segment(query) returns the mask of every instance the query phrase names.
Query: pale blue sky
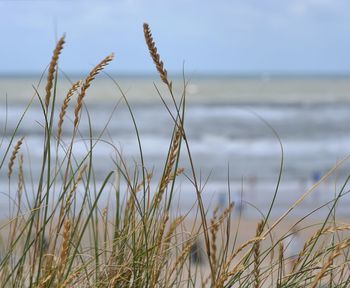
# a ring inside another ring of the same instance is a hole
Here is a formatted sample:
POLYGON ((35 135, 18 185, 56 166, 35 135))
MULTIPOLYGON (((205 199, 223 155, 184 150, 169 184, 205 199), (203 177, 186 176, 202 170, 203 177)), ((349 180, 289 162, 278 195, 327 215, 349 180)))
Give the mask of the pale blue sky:
POLYGON ((77 73, 84 72, 106 55, 113 51, 116 55, 114 63, 110 65, 109 72, 126 73, 154 73, 154 68, 147 52, 143 37, 142 23, 146 21, 150 24, 159 51, 169 72, 181 72, 183 60, 189 73, 260 73, 264 72, 345 73, 350 72, 350 0, 179 0, 174 1, 156 0, 143 1, 129 0, 107 1, 28 1, 1 1, 0 3, 0 73, 41 72, 49 62, 54 45, 56 29, 58 34, 67 33, 67 42, 61 57, 61 66, 67 73, 77 73))

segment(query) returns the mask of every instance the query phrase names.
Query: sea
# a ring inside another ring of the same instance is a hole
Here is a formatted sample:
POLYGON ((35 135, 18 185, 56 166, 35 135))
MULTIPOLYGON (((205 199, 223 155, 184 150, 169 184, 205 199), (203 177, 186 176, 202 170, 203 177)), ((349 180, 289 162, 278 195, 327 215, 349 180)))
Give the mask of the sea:
MULTIPOLYGON (((277 190, 272 213, 275 218, 282 215, 301 197, 306 197, 289 215, 300 217, 314 210, 310 218, 329 214, 335 196, 342 191, 342 197, 337 203, 336 213, 343 218, 350 217, 347 178, 350 173, 350 164, 347 158, 350 154, 350 75, 272 75, 209 75, 175 76, 173 82, 174 100, 157 76, 134 76, 116 75, 97 78, 88 90, 79 126, 79 132, 74 145, 74 154, 78 159, 86 154, 88 140, 91 134, 94 142, 98 142, 93 151, 95 173, 97 184, 101 183, 108 172, 116 169, 116 163, 120 163, 120 156, 124 159, 131 174, 140 166, 140 148, 135 128, 136 124, 145 165, 148 171, 153 173, 152 188, 156 190, 170 142, 175 112, 173 99, 177 104, 186 90, 185 127, 196 176, 206 206, 209 210, 217 206, 226 206, 229 201, 235 201, 235 211, 244 217, 258 218, 267 213, 277 190), (316 183, 323 177, 321 184, 316 183)), ((12 145, 21 137, 25 137, 23 148, 25 178, 31 183, 27 188, 34 197, 42 159, 44 118, 38 95, 45 96, 45 79, 40 80, 40 75, 1 75, 0 80, 0 155, 2 160, 11 137, 21 115, 25 114, 12 145)), ((185 170, 176 183, 173 210, 178 213, 192 209, 196 202, 196 194, 192 183, 193 173, 187 151, 183 144, 179 166, 185 170)), ((16 187, 11 187, 10 196, 7 172, 8 154, 0 174, 0 209, 6 214, 8 201, 15 197, 16 187)), ((62 75, 57 84, 56 122, 62 101, 70 86, 79 77, 62 75)), ((71 138, 73 113, 76 98, 73 98, 66 116, 62 137, 64 143, 68 145, 71 138)), ((113 195, 102 195, 101 205, 113 205, 113 195)), ((62 158, 65 152, 61 148, 59 154, 62 158)))

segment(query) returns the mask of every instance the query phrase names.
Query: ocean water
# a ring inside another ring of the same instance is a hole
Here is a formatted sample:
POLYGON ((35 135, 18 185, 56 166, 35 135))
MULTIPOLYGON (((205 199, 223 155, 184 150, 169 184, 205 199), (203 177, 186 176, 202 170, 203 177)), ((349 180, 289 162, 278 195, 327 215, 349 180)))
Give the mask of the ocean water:
MULTIPOLYGON (((272 199, 283 158, 282 178, 274 212, 277 216, 285 210, 323 175, 350 154, 350 77, 309 77, 266 77, 218 77, 191 77, 186 84, 180 79, 174 80, 175 94, 179 101, 183 85, 187 86, 187 102, 185 125, 197 176, 203 186, 203 196, 207 205, 227 204, 229 191, 231 199, 238 203, 242 201, 246 217, 257 217, 258 214, 251 204, 266 212, 272 199)), ((101 181, 108 171, 115 169, 113 160, 118 158, 110 143, 116 146, 131 168, 140 158, 138 144, 130 113, 121 97, 121 93, 111 80, 104 78, 96 80, 85 99, 91 120, 94 139, 100 137, 107 142, 97 144, 94 150, 96 177, 101 181), (107 129, 100 135, 108 122, 107 129)), ((146 167, 154 172, 154 180, 159 177, 171 137, 172 119, 162 103, 154 86, 154 81, 173 112, 170 97, 158 79, 147 77, 119 77, 115 78, 129 101, 139 130, 146 167)), ((31 85, 37 86, 39 77, 1 77, 0 82, 0 132, 4 142, 0 150, 1 156, 18 120, 34 93, 31 85)), ((26 175, 36 179, 40 165, 43 142, 43 117, 38 100, 35 96, 17 134, 25 137, 24 153, 26 164, 30 160, 31 168, 25 164, 26 175)), ((334 197, 350 172, 350 161, 344 161, 304 202, 294 213, 302 214, 325 203, 334 197)), ((195 192, 186 177, 182 176, 177 193, 179 209, 189 209, 195 200, 195 192)), ((87 115, 84 111, 80 124, 80 135, 75 144, 75 155, 80 158, 87 152, 83 141, 89 134, 87 115)), ((72 108, 68 111, 64 126, 63 140, 68 144, 72 129, 71 119, 73 112, 72 108)), ((1 201, 5 204, 8 187, 6 169, 0 173, 1 201)), ((58 103, 62 100, 70 85, 68 79, 58 82, 58 103)), ((342 217, 348 216, 349 197, 345 196, 337 210, 342 217)), ((191 176, 191 169, 184 148, 179 166, 185 168, 185 175, 191 176)), ((314 215, 327 213, 327 207, 314 215)), ((43 93, 43 84, 38 86, 39 93, 43 93)))

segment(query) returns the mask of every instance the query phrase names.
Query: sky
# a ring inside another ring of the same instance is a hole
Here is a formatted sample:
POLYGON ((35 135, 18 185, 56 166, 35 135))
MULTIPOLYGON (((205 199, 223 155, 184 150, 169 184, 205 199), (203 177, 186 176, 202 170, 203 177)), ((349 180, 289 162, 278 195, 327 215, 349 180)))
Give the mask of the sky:
POLYGON ((159 52, 167 70, 173 73, 181 73, 184 63, 186 71, 199 74, 232 73, 350 73, 350 0, 178 0, 174 1, 158 0, 140 0, 92 1, 62 0, 58 1, 0 0, 0 73, 41 73, 50 61, 52 51, 59 36, 66 33, 66 44, 60 59, 60 66, 66 73, 83 73, 111 52, 115 52, 116 58, 107 70, 112 73, 156 73, 144 42, 142 23, 149 23, 159 52))

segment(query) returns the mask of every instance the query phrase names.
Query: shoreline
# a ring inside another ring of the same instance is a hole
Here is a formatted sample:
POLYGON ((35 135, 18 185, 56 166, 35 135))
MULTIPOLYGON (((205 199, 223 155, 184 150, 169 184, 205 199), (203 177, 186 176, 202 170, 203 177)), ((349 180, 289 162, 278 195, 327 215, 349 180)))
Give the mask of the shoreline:
MULTIPOLYGON (((209 77, 193 77, 189 74, 187 88, 187 101, 191 104, 218 105, 230 104, 247 105, 297 105, 318 103, 322 104, 339 103, 350 103, 350 77, 309 77, 271 78, 267 77, 253 78, 209 77)), ((117 75, 115 79, 125 93, 130 103, 143 105, 148 104, 162 104, 153 83, 152 78, 166 100, 168 95, 162 84, 156 76, 151 77, 121 77, 117 75)), ((8 97, 9 103, 26 103, 34 93, 32 85, 36 86, 41 77, 28 78, 24 77, 4 77, 0 76, 0 94, 8 97)), ((118 101, 121 95, 116 86, 111 80, 103 77, 96 79, 86 100, 87 103, 103 103, 107 104, 118 101)), ((58 83, 58 93, 64 95, 71 85, 68 79, 60 79, 58 83)), ((180 97, 183 89, 183 81, 175 78, 174 85, 174 94, 180 97)), ((43 80, 39 92, 43 89, 45 81, 43 80)), ((72 77, 72 81, 76 78, 72 77)))

